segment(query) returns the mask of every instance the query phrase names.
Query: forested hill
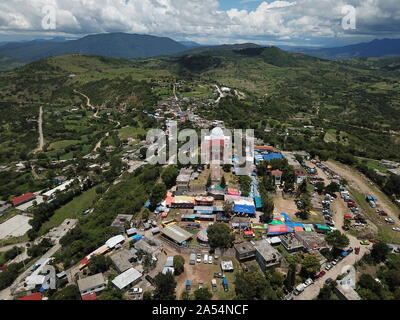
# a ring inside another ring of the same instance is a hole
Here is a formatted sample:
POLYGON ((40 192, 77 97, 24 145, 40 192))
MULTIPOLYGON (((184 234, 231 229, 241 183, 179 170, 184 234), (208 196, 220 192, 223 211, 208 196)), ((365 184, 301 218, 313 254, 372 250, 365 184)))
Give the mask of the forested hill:
POLYGON ((121 58, 143 58, 156 56, 173 54, 187 50, 187 47, 169 38, 145 35, 118 33, 92 35, 76 40, 57 42, 52 42, 36 41, 17 43, 9 43, 0 47, 0 54, 16 58, 23 61, 33 61, 49 57, 73 54, 87 54, 121 58))

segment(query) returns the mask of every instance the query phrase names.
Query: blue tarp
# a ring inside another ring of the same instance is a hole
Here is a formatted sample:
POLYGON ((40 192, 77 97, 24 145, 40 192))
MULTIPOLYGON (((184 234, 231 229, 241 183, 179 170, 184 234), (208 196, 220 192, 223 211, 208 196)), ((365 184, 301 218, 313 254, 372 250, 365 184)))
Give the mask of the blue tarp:
POLYGON ((344 251, 340 254, 344 257, 346 257, 348 254, 348 252, 346 251, 344 251))
POLYGON ((148 200, 145 205, 146 208, 149 208, 151 204, 150 200, 149 202, 148 200))
POLYGON ((254 200, 256 208, 262 208, 263 205, 261 197, 254 197, 254 200))
POLYGON ((242 205, 234 205, 233 210, 234 213, 241 213, 254 215, 256 214, 254 206, 242 205))
POLYGON ((131 238, 137 241, 139 241, 143 238, 142 235, 138 234, 137 234, 131 238))
POLYGON ((291 222, 291 220, 289 216, 285 213, 281 213, 281 216, 284 217, 286 223, 287 222, 291 222))
POLYGON ((197 211, 197 214, 202 215, 212 215, 214 211, 212 210, 204 211, 206 210, 200 210, 202 211, 197 211))
POLYGON ((228 282, 226 276, 223 280, 223 285, 228 285, 228 282))
POLYGON ((285 225, 292 228, 296 227, 300 227, 304 228, 304 224, 300 223, 298 223, 286 222, 285 225))
POLYGON ((277 153, 271 153, 267 155, 263 155, 263 160, 268 161, 275 159, 283 159, 283 156, 281 154, 277 153))
POLYGON ((41 293, 47 290, 48 288, 49 290, 49 286, 45 285, 44 285, 39 289, 39 293, 40 291, 41 293))

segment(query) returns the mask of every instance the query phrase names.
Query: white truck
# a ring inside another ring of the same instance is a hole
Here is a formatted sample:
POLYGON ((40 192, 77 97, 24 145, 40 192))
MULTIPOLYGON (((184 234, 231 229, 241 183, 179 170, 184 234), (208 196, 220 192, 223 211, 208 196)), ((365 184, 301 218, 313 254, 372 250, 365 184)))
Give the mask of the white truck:
POLYGON ((295 288, 294 293, 297 296, 301 294, 305 289, 307 286, 303 283, 299 285, 295 288))

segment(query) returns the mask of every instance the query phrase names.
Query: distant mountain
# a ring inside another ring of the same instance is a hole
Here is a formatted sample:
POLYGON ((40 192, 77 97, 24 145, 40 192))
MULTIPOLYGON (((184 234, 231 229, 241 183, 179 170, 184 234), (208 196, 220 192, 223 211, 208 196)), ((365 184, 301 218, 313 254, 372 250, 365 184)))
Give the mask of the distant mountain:
POLYGON ((118 33, 91 35, 77 40, 63 41, 44 41, 38 40, 21 43, 10 43, 0 46, 0 55, 10 56, 26 62, 34 61, 49 57, 66 55, 71 54, 86 54, 120 58, 144 58, 165 55, 175 54, 187 50, 187 47, 169 38, 145 35, 118 33))
POLYGON ((226 51, 239 50, 251 48, 262 48, 259 45, 251 43, 245 43, 243 44, 232 44, 234 45, 229 44, 210 46, 203 46, 195 48, 192 48, 181 53, 178 55, 197 54, 212 51, 226 51))
POLYGON ((178 42, 187 47, 193 48, 194 47, 200 47, 204 45, 202 45, 192 41, 180 41, 178 42))
POLYGON ((304 53, 312 56, 327 59, 333 60, 337 60, 355 58, 378 57, 378 58, 387 57, 400 57, 400 39, 382 39, 380 40, 374 40, 370 42, 351 45, 346 46, 342 47, 331 48, 315 49, 299 49, 295 51, 297 52, 304 53))

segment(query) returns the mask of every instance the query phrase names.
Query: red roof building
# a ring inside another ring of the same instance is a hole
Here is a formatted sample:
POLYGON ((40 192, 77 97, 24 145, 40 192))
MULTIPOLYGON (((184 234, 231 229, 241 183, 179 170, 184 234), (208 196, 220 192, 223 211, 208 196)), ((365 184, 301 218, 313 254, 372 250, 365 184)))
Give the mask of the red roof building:
POLYGON ((275 170, 270 173, 274 176, 278 176, 279 177, 283 175, 283 172, 279 170, 275 170))
POLYGON ((36 195, 32 193, 27 193, 25 194, 20 196, 12 199, 10 201, 12 202, 13 206, 17 206, 33 200, 36 199, 36 195))
POLYGON ((18 299, 19 300, 26 300, 37 301, 42 300, 42 293, 38 292, 39 293, 35 293, 31 295, 18 299))
POLYGON ((97 299, 97 294, 94 292, 89 294, 83 295, 81 296, 83 301, 93 301, 97 299))

